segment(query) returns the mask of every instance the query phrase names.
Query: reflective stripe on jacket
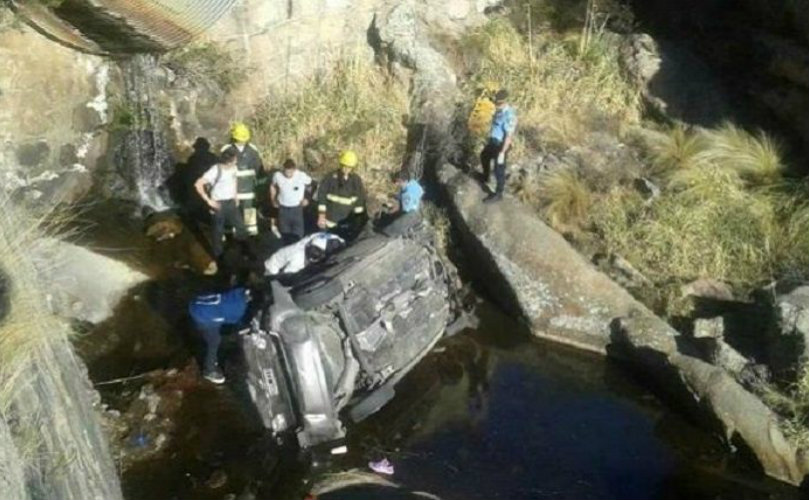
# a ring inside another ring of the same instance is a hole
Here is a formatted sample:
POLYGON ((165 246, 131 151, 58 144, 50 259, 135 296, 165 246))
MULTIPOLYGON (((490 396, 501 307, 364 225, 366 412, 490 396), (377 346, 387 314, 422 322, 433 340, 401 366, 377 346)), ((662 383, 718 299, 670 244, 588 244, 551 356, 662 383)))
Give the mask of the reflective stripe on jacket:
POLYGON ((339 170, 329 175, 323 180, 318 189, 317 195, 318 209, 321 213, 325 212, 327 221, 331 222, 330 226, 338 224, 353 214, 363 213, 365 209, 365 191, 362 181, 358 175, 352 172, 346 179, 339 170))

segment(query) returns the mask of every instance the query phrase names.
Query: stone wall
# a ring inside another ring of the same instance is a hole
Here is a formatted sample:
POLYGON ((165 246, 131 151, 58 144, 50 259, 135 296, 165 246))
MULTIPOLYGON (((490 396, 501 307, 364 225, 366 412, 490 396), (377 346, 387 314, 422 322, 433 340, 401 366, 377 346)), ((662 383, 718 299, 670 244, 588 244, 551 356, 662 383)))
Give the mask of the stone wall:
POLYGON ((0 11, 0 126, 0 177, 3 191, 14 192, 30 201, 53 202, 61 200, 72 202, 84 194, 91 184, 90 172, 107 147, 104 126, 110 118, 108 83, 114 71, 112 63, 102 58, 82 54, 54 43, 25 25, 13 21, 11 12, 2 7, 0 11))

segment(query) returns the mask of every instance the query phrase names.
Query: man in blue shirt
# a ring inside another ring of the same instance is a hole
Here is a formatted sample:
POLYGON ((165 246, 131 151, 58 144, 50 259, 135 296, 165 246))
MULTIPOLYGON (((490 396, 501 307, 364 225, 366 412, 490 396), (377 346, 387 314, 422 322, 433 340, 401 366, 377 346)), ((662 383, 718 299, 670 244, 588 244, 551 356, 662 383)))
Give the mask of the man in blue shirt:
POLYGON ((393 179, 399 191, 396 195, 396 206, 388 214, 385 226, 384 233, 392 236, 402 234, 408 229, 420 221, 420 208, 424 190, 418 181, 414 179, 410 179, 408 175, 403 172, 400 172, 394 175, 393 179))
POLYGON ((398 211, 402 213, 411 213, 416 212, 420 209, 420 205, 424 192, 423 188, 417 180, 408 178, 405 173, 398 173, 395 178, 395 182, 400 191, 397 196, 398 205, 398 211))
POLYGON ((237 287, 221 293, 211 293, 197 296, 190 301, 188 310, 197 330, 201 333, 206 344, 206 349, 203 366, 203 377, 215 384, 224 384, 225 378, 218 365, 218 351, 221 340, 222 327, 226 325, 244 325, 248 323, 251 315, 248 305, 251 300, 250 291, 242 287, 237 287))
POLYGON ((517 118, 516 111, 507 103, 508 95, 507 90, 501 89, 495 95, 496 110, 492 120, 488 142, 482 151, 480 157, 483 170, 484 182, 488 183, 492 166, 494 162, 494 172, 497 184, 495 192, 489 195, 484 202, 494 202, 502 199, 505 186, 505 177, 507 162, 507 154, 510 148, 517 125, 517 118))

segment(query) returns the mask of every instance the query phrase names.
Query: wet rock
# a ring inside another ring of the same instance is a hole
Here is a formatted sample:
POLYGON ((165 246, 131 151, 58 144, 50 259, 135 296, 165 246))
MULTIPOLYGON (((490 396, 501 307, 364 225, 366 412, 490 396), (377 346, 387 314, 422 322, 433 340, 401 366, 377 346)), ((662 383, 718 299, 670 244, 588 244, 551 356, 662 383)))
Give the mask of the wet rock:
MULTIPOLYGON (((748 445, 768 475, 792 484, 799 485, 809 473, 809 463, 806 459, 806 452, 788 439, 781 428, 778 416, 738 382, 723 368, 711 365, 690 354, 684 352, 675 332, 664 322, 641 315, 619 319, 616 325, 616 347, 621 349, 653 379, 673 396, 692 409, 701 409, 703 417, 715 420, 723 427, 728 443, 737 435, 748 445)), ((728 360, 728 367, 739 361, 735 354, 731 354, 728 360)))

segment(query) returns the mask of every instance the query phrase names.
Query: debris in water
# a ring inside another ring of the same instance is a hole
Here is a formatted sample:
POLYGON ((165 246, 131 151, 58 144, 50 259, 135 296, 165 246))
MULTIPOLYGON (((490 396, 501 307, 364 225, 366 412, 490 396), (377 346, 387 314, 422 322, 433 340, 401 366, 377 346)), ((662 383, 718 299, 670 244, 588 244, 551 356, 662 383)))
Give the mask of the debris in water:
POLYGON ((368 465, 371 470, 377 473, 387 475, 394 475, 394 466, 386 457, 378 461, 371 461, 368 465))
POLYGON ((226 484, 228 479, 227 474, 223 470, 219 469, 214 471, 205 483, 206 486, 211 489, 216 489, 220 488, 226 484))

